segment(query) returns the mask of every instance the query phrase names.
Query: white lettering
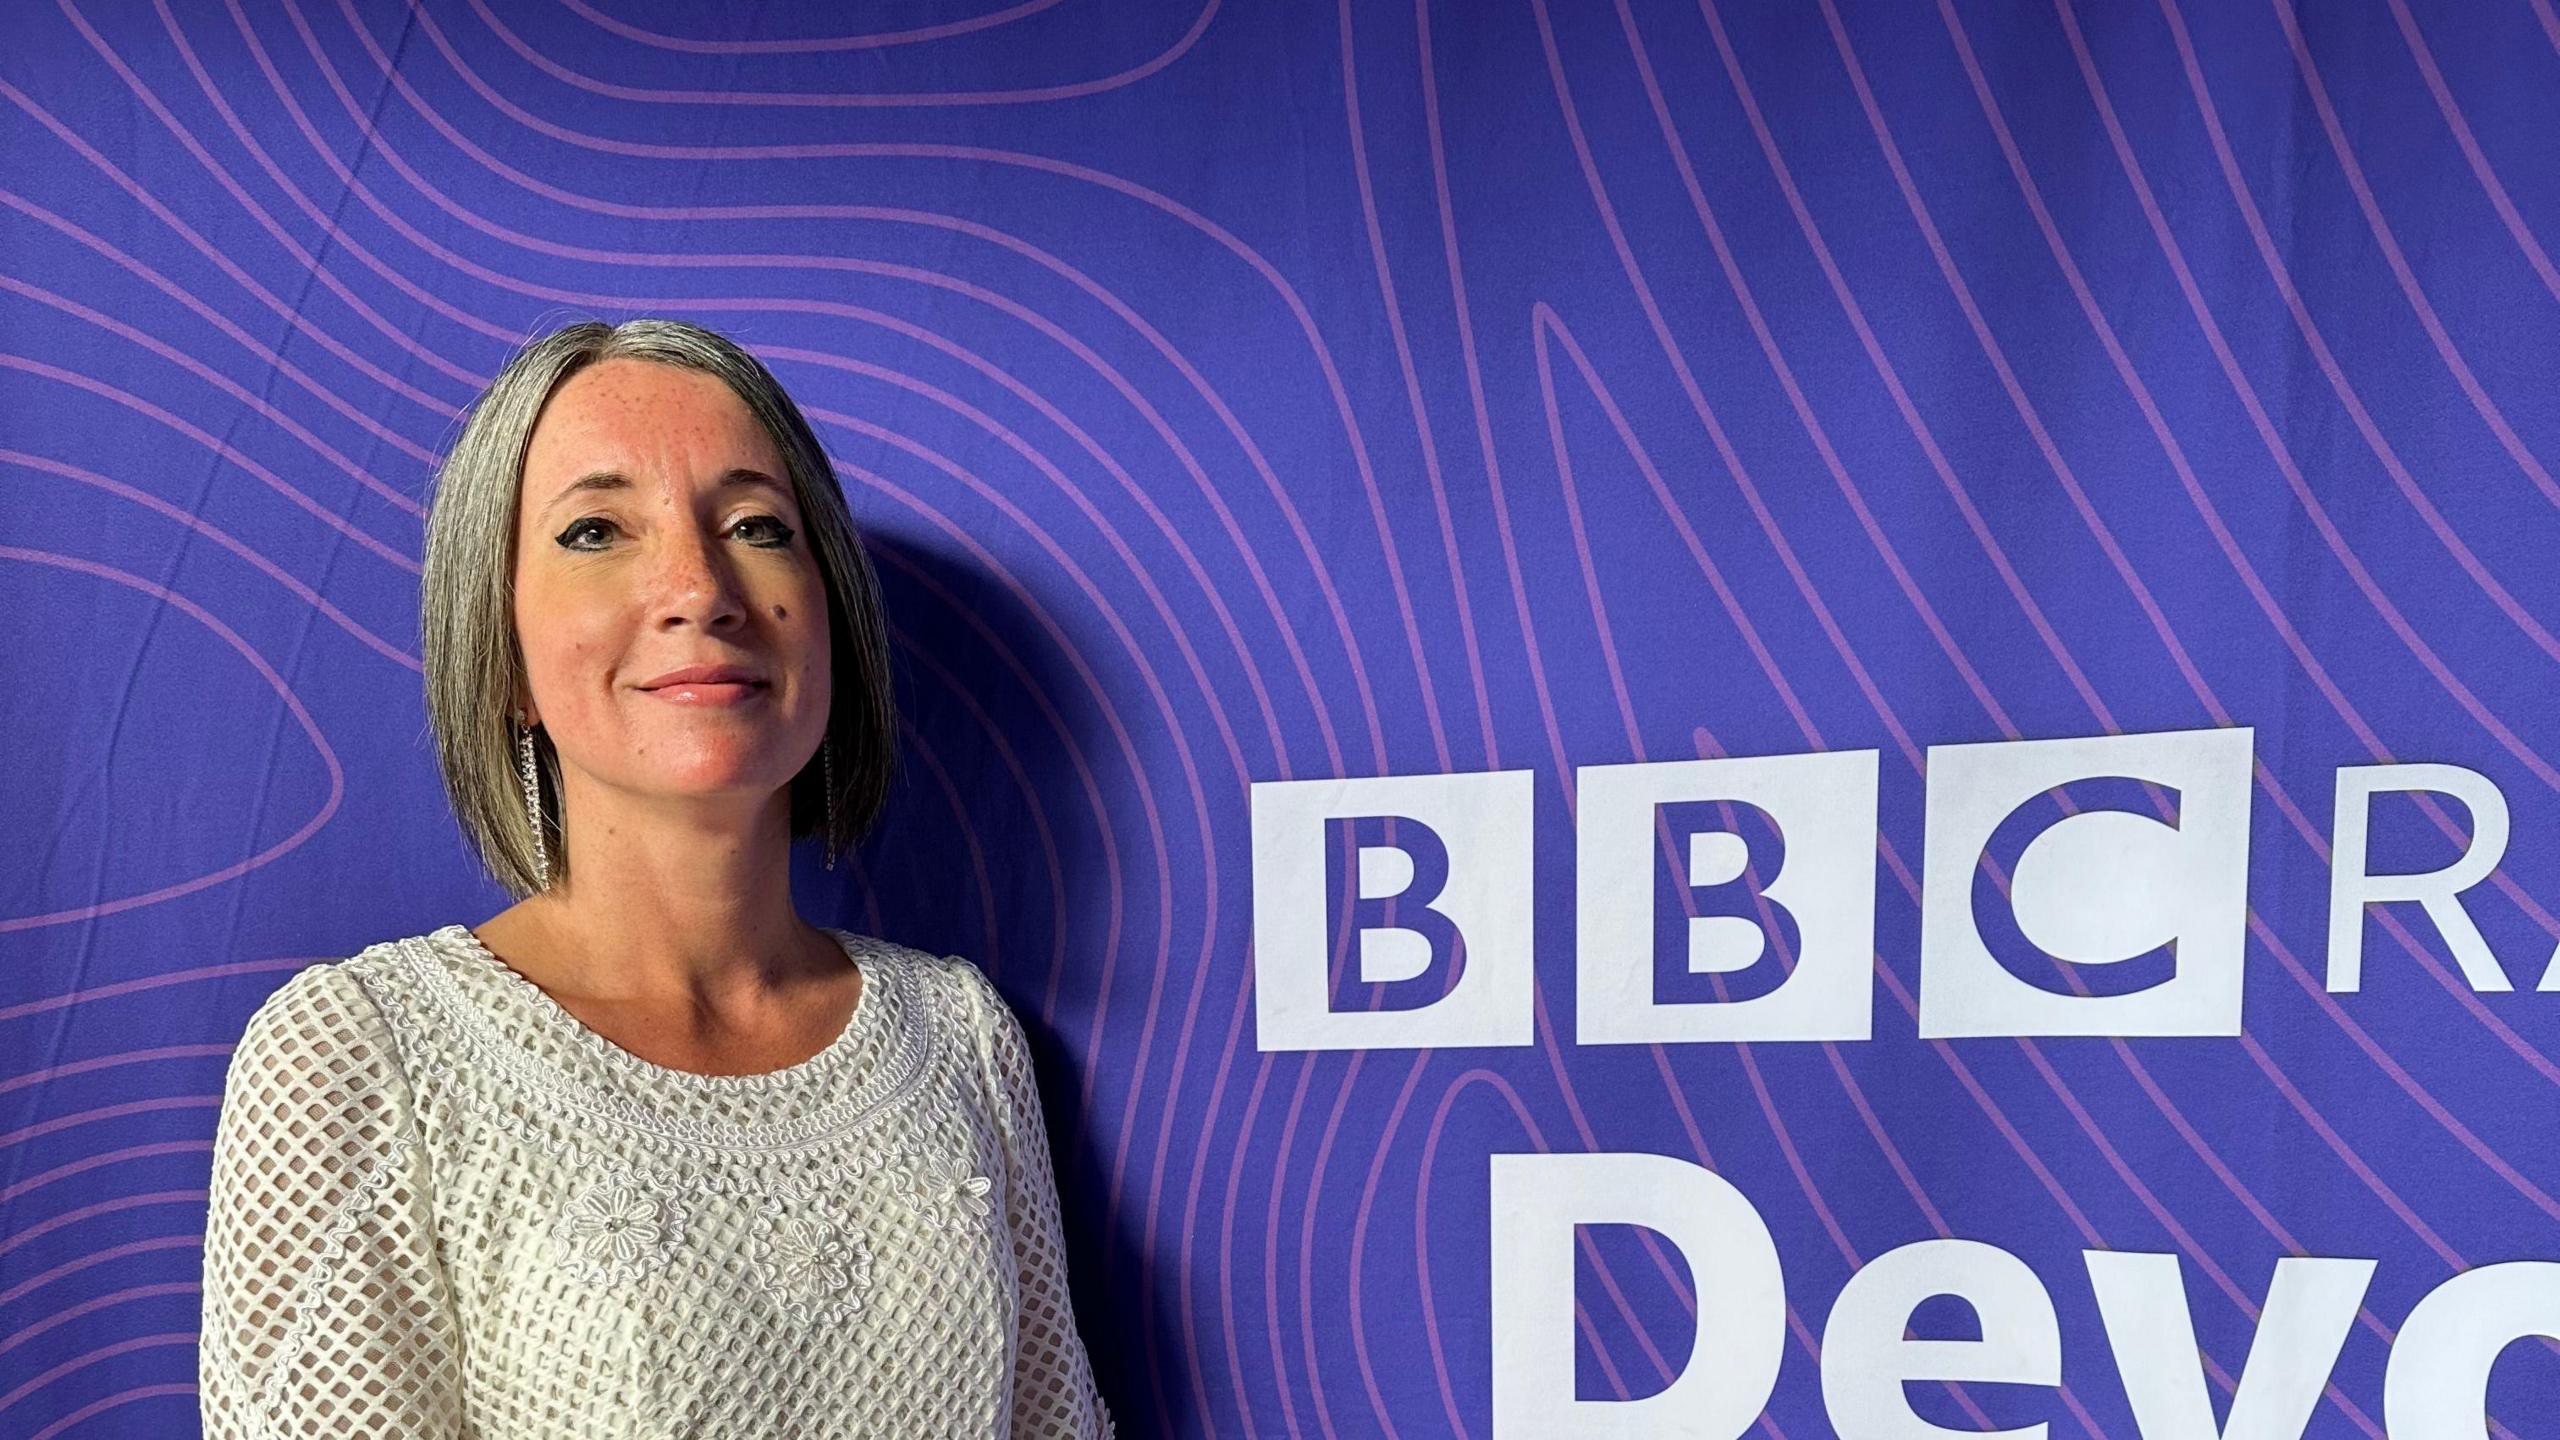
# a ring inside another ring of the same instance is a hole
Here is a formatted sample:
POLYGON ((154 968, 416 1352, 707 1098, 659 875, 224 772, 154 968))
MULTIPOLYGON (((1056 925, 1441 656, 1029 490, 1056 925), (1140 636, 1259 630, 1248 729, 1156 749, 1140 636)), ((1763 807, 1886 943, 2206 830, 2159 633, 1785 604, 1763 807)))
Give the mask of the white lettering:
POLYGON ((2297 1440, 2304 1434, 2353 1324, 2376 1265, 2373 1260, 2289 1257, 2279 1259, 2226 1423, 2217 1431, 2178 1258, 2175 1254, 2087 1251, 2084 1256, 2103 1323, 2138 1430, 2146 1440, 2297 1440))
POLYGON ((1784 1283, 1775 1244, 1754 1206, 1720 1175, 1676 1157, 1629 1152, 1491 1155, 1491 1297, 1493 1434, 1505 1440, 1594 1437, 1604 1440, 1736 1440, 1756 1421, 1779 1376, 1785 1321, 1784 1283), (1685 1255, 1695 1276, 1698 1310, 1692 1345, 1667 1389, 1632 1400, 1582 1400, 1575 1396, 1574 1250, 1576 1225, 1635 1224, 1661 1233, 1685 1255))
POLYGON ((1822 1339, 1822 1388, 1826 1409, 1839 1440, 1941 1440, 1988 1435, 1994 1440, 2043 1440, 2046 1423, 1989 1433, 1936 1426, 1912 1412, 1903 1387, 1907 1381, 1943 1381, 2059 1385, 2061 1364, 2059 1330, 2049 1293, 2025 1263, 2002 1249, 1978 1242, 1946 1239, 1910 1244, 1877 1257, 1854 1275, 1834 1306, 1822 1339), (1972 1307, 1980 1325, 1977 1340, 1905 1339, 1908 1320, 1922 1301, 1938 1295, 1956 1295, 1972 1307))
MULTIPOLYGON (((2491 873, 2503 855, 2509 836, 2509 813, 2502 793, 2486 777, 2457 765, 2411 763, 2340 768, 2335 776, 2327 989, 2343 993, 2360 990, 2366 905, 2379 902, 2418 901, 2435 924, 2473 988, 2485 992, 2509 992, 2511 985, 2458 896, 2491 873), (2371 796, 2383 791, 2424 791, 2448 795, 2462 802, 2471 814, 2473 833, 2468 847, 2452 864, 2433 871, 2382 875, 2367 873, 2371 796)), ((2553 978, 2546 973, 2543 988, 2553 989, 2553 978)))
POLYGON ((2534 1335, 2560 1339, 2560 1262, 2512 1262, 2481 1267, 2452 1277, 2421 1300, 2402 1325, 2387 1364, 2384 1395, 2385 1424, 2392 1440, 2487 1440, 2487 1385, 2496 1359, 2511 1343, 2534 1335))

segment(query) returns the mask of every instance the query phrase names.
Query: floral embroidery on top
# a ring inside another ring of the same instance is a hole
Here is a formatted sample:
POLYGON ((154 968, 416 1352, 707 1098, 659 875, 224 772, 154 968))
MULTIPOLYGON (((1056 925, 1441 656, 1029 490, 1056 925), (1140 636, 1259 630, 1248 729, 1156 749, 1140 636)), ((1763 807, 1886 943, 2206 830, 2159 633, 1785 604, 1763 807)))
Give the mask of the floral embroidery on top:
POLYGON ((991 1178, 973 1173, 972 1168, 956 1155, 919 1155, 912 1157, 906 1193, 911 1206, 937 1229, 958 1214, 982 1220, 991 1215, 991 1178))
POLYGON ((871 1255, 862 1238, 819 1214, 782 1212, 778 1203, 767 1202, 755 1221, 754 1263, 758 1286, 774 1297, 786 1312, 804 1322, 841 1319, 861 1310, 871 1278, 871 1255))
POLYGON ((671 1201, 624 1172, 615 1171, 584 1186, 564 1205, 551 1230, 555 1254, 574 1272, 596 1283, 618 1283, 638 1278, 662 1259, 682 1236, 682 1213, 671 1201))

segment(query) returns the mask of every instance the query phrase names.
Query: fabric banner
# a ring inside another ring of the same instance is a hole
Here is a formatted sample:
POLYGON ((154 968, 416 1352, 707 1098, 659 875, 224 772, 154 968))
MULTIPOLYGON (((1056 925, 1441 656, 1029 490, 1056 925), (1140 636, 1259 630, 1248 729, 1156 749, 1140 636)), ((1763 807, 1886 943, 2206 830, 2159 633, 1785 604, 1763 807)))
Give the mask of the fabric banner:
POLYGON ((0 932, 0 1436, 191 1434, 205 1173, 227 1055, 251 1009, 298 968, 504 907, 459 841, 426 738, 417 609, 424 508, 462 411, 516 344, 573 317, 680 316, 733 335, 784 380, 830 452, 887 590, 907 773, 880 828, 834 871, 797 859, 805 915, 980 963, 1017 1009, 1040 1062, 1083 1334, 1126 1435, 1238 1436, 2537 1437, 2560 1404, 2560 279, 2560 12, 2550 0, 2100 4, 1795 0, 778 4, 36 0, 0 16, 0 611, 7 616, 0 932))

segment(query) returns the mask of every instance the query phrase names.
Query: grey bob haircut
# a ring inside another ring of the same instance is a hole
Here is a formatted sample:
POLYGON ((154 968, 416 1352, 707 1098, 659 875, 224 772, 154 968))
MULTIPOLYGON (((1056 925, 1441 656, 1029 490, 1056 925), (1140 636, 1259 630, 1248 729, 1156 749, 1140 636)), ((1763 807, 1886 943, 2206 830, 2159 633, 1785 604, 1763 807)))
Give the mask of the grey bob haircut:
MULTIPOLYGON (((726 336, 673 318, 637 318, 613 324, 590 320, 567 324, 522 345, 473 405, 436 475, 420 583, 425 705, 445 786, 464 838, 494 878, 519 899, 543 888, 517 755, 515 722, 528 689, 512 604, 517 512, 530 436, 547 401, 570 376, 602 359, 631 358, 690 368, 723 380, 769 434, 781 458, 828 594, 833 684, 826 740, 834 748, 835 816, 831 827, 820 754, 814 754, 790 784, 790 838, 817 837, 830 858, 867 834, 884 805, 897 768, 896 706, 878 584, 837 477, 801 411, 763 364, 726 336)), ((535 734, 538 807, 554 885, 568 875, 556 754, 545 732, 535 734)))

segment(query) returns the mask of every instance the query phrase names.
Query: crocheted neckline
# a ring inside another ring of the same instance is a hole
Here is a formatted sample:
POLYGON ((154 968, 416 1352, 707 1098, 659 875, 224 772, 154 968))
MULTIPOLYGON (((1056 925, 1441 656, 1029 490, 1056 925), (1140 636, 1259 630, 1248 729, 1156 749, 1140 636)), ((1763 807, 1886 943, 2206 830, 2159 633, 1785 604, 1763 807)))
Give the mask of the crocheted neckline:
POLYGON ((821 927, 837 941, 862 977, 855 1010, 837 1035, 815 1054, 777 1070, 740 1074, 707 1074, 659 1064, 632 1052, 581 1021, 542 988, 488 949, 465 924, 454 922, 428 934, 498 978, 522 999, 539 1024, 571 1045, 626 1074, 689 1089, 716 1093, 761 1092, 813 1083, 848 1062, 874 1027, 873 1014, 882 1007, 874 995, 889 970, 864 953, 860 938, 839 928, 821 927))

